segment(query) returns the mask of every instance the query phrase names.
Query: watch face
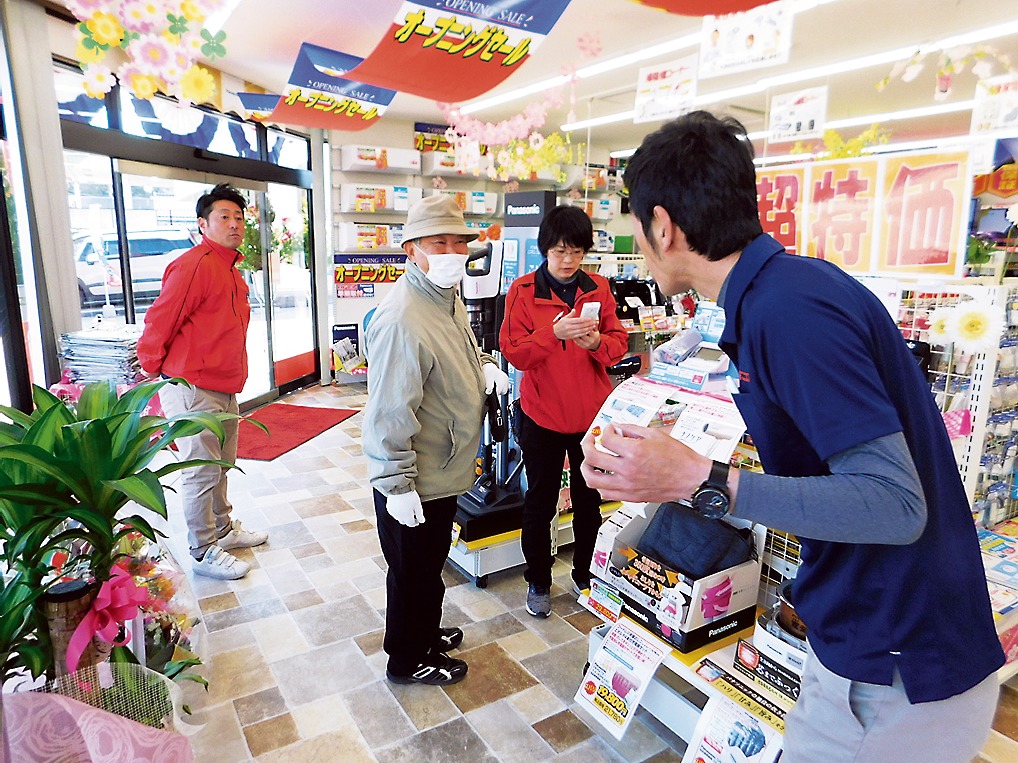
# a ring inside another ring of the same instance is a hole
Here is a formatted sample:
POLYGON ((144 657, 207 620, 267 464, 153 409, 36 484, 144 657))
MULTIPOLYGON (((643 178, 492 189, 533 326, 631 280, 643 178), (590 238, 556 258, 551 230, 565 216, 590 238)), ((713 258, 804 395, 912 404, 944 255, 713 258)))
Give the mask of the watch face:
POLYGON ((729 498, 724 492, 717 488, 708 485, 699 488, 693 497, 692 503, 695 508, 707 517, 716 518, 723 516, 728 512, 729 504, 729 498))

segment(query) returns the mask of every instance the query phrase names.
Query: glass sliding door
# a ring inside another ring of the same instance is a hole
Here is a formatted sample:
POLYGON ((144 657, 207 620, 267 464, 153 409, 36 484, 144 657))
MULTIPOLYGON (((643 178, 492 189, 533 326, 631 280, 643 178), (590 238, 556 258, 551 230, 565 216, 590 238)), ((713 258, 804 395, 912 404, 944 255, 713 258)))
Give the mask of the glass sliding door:
POLYGON ((308 215, 309 193, 301 188, 270 184, 265 195, 266 210, 271 221, 272 234, 267 269, 272 297, 270 305, 274 379, 277 387, 286 388, 301 380, 317 375, 318 357, 313 308, 312 258, 310 249, 308 215))
POLYGON ((200 240, 195 209, 198 198, 218 182, 231 182, 247 199, 245 239, 241 249, 245 256, 239 267, 249 287, 252 316, 248 334, 249 378, 240 398, 242 403, 267 399, 314 378, 317 360, 310 255, 306 252, 308 192, 300 188, 110 159, 100 155, 65 151, 74 245, 74 259, 84 326, 94 325, 97 320, 140 324, 158 294, 166 267, 200 240))

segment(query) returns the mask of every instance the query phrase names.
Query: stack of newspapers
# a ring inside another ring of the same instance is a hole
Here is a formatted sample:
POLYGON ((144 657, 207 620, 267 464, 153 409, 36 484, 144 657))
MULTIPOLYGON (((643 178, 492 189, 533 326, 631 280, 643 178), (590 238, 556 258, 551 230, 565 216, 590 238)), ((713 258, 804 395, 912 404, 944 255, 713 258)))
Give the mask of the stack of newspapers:
POLYGON ((133 384, 142 376, 137 355, 137 343, 142 326, 101 324, 96 327, 61 335, 61 352, 65 380, 74 383, 85 383, 102 380, 112 380, 119 384, 133 384))

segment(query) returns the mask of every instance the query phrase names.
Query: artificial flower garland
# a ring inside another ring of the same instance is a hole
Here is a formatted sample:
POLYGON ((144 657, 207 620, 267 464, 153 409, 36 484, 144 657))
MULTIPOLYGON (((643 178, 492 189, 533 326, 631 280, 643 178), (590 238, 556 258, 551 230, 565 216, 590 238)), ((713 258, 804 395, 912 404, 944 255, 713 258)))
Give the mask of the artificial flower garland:
POLYGON ((118 79, 139 99, 151 99, 158 91, 174 95, 183 103, 210 102, 215 93, 215 82, 210 72, 194 62, 200 54, 212 60, 225 55, 225 33, 221 31, 214 35, 201 27, 209 15, 223 6, 225 0, 69 0, 68 8, 80 22, 76 28, 78 36, 76 54, 85 77, 84 90, 89 97, 101 98, 110 91, 118 79), (106 63, 108 53, 115 49, 122 50, 127 58, 114 72, 106 63))
MULTIPOLYGON (((1011 59, 987 44, 954 48, 941 52, 937 60, 937 68, 935 74, 934 100, 946 100, 950 94, 955 76, 962 73, 971 65, 971 71, 978 79, 986 79, 994 73, 994 62, 1007 72, 1011 70, 1011 59)), ((889 73, 876 84, 876 90, 883 91, 895 78, 907 83, 916 79, 923 70, 929 52, 918 50, 909 59, 897 62, 889 73)))

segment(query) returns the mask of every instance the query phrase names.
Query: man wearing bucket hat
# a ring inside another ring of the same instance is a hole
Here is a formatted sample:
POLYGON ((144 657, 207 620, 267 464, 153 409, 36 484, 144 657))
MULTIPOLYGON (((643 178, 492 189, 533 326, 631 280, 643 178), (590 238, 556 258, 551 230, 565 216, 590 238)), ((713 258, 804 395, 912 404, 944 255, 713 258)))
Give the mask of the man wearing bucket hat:
POLYGON ((391 682, 443 685, 459 682, 467 672, 466 663, 445 654, 463 641, 460 628, 440 628, 444 588, 441 573, 448 551, 458 496, 472 486, 486 393, 506 393, 509 379, 492 358, 479 351, 456 288, 465 274, 469 243, 478 237, 465 224, 462 212, 451 195, 435 194, 412 206, 404 229, 403 248, 407 255, 406 271, 376 309, 365 330, 365 353, 369 362, 368 393, 362 442, 368 461, 381 547, 388 566, 386 623, 383 647, 388 656, 387 677, 391 682))

